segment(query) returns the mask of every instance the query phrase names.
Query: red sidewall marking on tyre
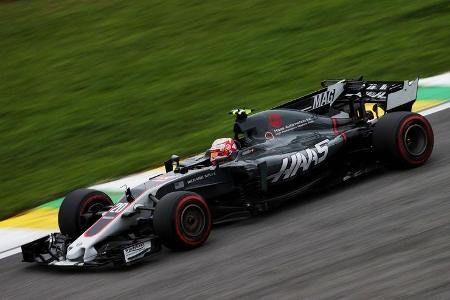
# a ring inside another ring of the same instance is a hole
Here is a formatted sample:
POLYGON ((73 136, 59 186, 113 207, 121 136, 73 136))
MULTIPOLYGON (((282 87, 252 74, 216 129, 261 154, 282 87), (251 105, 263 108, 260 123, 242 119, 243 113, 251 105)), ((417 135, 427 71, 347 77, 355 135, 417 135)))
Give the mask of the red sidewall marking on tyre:
POLYGON ((200 244, 204 242, 211 228, 211 214, 209 208, 207 204, 203 199, 196 196, 187 196, 181 200, 177 205, 176 210, 176 218, 175 227, 177 235, 183 242, 191 246, 195 246, 200 244), (207 229, 205 230, 201 239, 197 241, 190 240, 185 237, 181 230, 181 211, 185 203, 189 202, 190 200, 194 200, 199 202, 206 210, 207 218, 207 229))
POLYGON ((406 118, 402 122, 397 133, 397 146, 400 153, 405 160, 410 164, 419 165, 423 163, 428 159, 431 154, 432 148, 433 143, 434 145, 434 138, 433 134, 432 129, 429 123, 423 116, 419 115, 414 115, 406 118), (426 129, 427 137, 427 143, 425 151, 422 155, 418 157, 418 160, 411 159, 411 157, 406 148, 403 142, 403 136, 405 128, 411 121, 418 121, 420 125, 421 125, 426 129))
POLYGON ((109 205, 113 204, 112 201, 108 201, 108 199, 101 195, 96 195, 89 198, 84 202, 79 211, 80 215, 86 212, 86 208, 89 208, 89 205, 97 200, 101 199, 104 203, 109 205))

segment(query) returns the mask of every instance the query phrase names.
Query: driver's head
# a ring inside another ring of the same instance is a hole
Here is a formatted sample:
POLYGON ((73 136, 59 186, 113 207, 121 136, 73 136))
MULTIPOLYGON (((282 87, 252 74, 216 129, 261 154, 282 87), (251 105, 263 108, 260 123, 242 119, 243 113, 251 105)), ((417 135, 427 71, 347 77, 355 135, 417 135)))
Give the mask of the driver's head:
POLYGON ((217 165, 218 163, 217 159, 220 158, 221 162, 231 160, 233 156, 233 154, 237 152, 237 146, 235 142, 232 138, 222 138, 214 141, 210 149, 210 158, 211 162, 213 165, 217 165), (222 160, 221 158, 228 158, 222 160))

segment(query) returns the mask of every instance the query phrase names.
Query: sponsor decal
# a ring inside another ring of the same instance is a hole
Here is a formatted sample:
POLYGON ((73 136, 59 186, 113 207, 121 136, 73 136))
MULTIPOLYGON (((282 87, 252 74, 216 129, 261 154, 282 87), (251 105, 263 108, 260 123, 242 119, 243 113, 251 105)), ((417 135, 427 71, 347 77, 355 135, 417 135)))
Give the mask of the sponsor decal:
MULTIPOLYGON (((365 96, 366 96, 377 99, 385 99, 388 86, 387 84, 383 84, 380 86, 376 84, 369 84, 366 89, 366 91, 365 96)), ((354 95, 359 97, 363 97, 363 93, 359 92, 355 94, 346 94, 346 96, 352 96, 354 95)))
POLYGON ((272 179, 272 183, 278 182, 281 178, 284 180, 295 176, 300 168, 304 172, 308 170, 311 166, 319 164, 324 161, 328 154, 328 146, 329 140, 325 139, 314 146, 314 148, 303 150, 283 159, 281 169, 276 173, 268 177, 268 179, 272 179))
POLYGON ((272 132, 266 132, 265 135, 265 139, 268 140, 272 140, 274 137, 272 132))
POLYGON ((123 250, 125 261, 127 263, 141 258, 147 253, 151 250, 151 242, 149 241, 145 241, 147 242, 143 242, 132 245, 128 247, 123 250))
POLYGON ((314 109, 327 105, 331 103, 335 100, 336 92, 335 88, 331 90, 328 90, 317 95, 313 96, 313 105, 312 109, 314 109))
POLYGON ((268 116, 268 123, 269 123, 271 127, 276 128, 280 128, 283 124, 282 120, 280 115, 278 114, 273 113, 268 116))
POLYGON ((387 84, 383 84, 378 88, 379 87, 375 84, 370 84, 367 88, 366 95, 370 97, 379 99, 381 98, 385 98, 387 89, 387 84), (382 91, 377 92, 373 92, 369 90, 377 90, 377 89, 382 91))
POLYGON ((201 175, 187 180, 187 184, 189 185, 190 184, 195 183, 202 180, 209 178, 216 175, 215 172, 210 173, 204 174, 201 175))
MULTIPOLYGON (((274 134, 277 136, 305 126, 314 122, 313 118, 309 118, 307 119, 301 120, 281 127, 273 130, 274 134)), ((266 135, 266 139, 268 139, 267 136, 267 132, 266 135)), ((273 134, 272 137, 273 139, 273 134)))
POLYGON ((386 91, 387 89, 387 84, 382 84, 378 89, 378 85, 376 84, 369 84, 367 88, 367 90, 374 90, 379 89, 377 90, 382 90, 386 91))

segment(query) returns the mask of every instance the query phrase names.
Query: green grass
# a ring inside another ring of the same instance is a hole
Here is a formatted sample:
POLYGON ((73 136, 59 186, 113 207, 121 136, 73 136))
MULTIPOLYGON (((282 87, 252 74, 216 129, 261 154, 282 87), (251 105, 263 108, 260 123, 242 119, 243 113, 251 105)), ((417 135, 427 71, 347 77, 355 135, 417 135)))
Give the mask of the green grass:
POLYGON ((450 70, 450 2, 446 0, 412 1, 374 1, 334 0, 312 1, 257 1, 251 0, 183 1, 179 0, 151 1, 68 1, 23 0, 19 1, 0 1, 0 219, 55 198, 72 189, 158 165, 173 152, 183 156, 206 149, 213 139, 231 134, 232 118, 227 115, 227 110, 242 106, 263 109, 317 88, 321 80, 327 78, 355 78, 362 74, 371 79, 404 79, 436 74, 450 70))

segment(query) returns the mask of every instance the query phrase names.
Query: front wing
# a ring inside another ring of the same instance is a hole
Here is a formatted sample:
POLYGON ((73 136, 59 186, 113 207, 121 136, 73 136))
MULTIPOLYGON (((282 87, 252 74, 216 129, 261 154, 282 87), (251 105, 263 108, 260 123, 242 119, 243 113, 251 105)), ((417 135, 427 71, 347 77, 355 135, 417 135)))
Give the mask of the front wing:
POLYGON ((151 236, 142 238, 118 238, 107 241, 100 246, 95 248, 98 253, 94 260, 88 261, 73 261, 66 259, 66 253, 68 247, 72 241, 66 236, 59 233, 53 233, 47 236, 21 246, 24 262, 33 262, 42 265, 66 268, 89 268, 102 266, 111 263, 118 265, 130 265, 140 260, 161 250, 161 244, 159 238, 155 236, 151 236))

